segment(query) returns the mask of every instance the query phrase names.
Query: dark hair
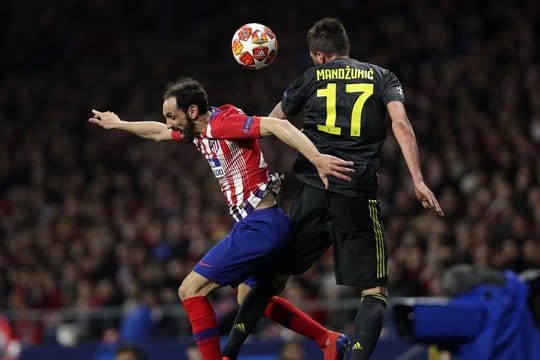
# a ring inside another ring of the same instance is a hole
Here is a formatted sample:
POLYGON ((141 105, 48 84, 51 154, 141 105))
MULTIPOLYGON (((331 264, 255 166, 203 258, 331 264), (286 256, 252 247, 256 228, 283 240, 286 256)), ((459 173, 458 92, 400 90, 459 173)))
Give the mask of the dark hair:
POLYGON ((183 111, 186 112, 189 106, 197 104, 200 114, 205 114, 208 110, 208 100, 206 91, 199 82, 192 78, 186 77, 180 77, 176 81, 168 83, 164 92, 164 100, 173 97, 176 99, 177 106, 183 111))
POLYGON ((143 352, 133 345, 129 344, 125 344, 121 346, 116 350, 115 355, 119 355, 119 354, 128 352, 134 355, 135 359, 140 360, 146 360, 148 359, 146 355, 143 352))
POLYGON ((350 45, 348 35, 342 22, 334 18, 323 18, 315 23, 309 30, 307 34, 307 40, 309 49, 311 53, 323 52, 328 55, 349 55, 350 45))

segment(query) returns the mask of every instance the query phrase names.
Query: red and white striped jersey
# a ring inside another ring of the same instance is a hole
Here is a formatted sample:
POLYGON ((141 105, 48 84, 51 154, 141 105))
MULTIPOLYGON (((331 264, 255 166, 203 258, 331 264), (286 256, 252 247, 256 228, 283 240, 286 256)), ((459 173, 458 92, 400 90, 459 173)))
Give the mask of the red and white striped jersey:
MULTIPOLYGON (((210 107, 211 114, 207 128, 199 135, 194 138, 194 144, 207 160, 215 176, 226 199, 231 214, 236 221, 243 219, 254 210, 268 191, 279 189, 280 183, 280 178, 278 174, 270 175, 262 153, 259 140, 260 136, 260 117, 248 116, 241 110, 228 104, 218 107, 210 107)), ((172 131, 172 138, 179 141, 183 138, 180 131, 172 131)))

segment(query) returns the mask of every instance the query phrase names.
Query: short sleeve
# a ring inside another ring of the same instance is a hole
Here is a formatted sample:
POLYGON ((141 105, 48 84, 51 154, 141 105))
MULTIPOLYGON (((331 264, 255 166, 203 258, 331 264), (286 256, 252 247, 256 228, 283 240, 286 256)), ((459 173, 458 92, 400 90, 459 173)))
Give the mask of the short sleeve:
POLYGON ((208 138, 225 139, 239 139, 260 138, 260 117, 256 116, 248 116, 242 113, 235 113, 225 112, 217 115, 211 120, 206 130, 205 134, 208 138))
POLYGON ((171 138, 176 141, 182 141, 183 135, 181 131, 173 130, 171 130, 171 138))
POLYGON ((395 74, 390 71, 385 70, 383 77, 383 93, 382 95, 384 104, 386 105, 391 101, 396 101, 405 102, 404 92, 401 84, 399 80, 395 74))

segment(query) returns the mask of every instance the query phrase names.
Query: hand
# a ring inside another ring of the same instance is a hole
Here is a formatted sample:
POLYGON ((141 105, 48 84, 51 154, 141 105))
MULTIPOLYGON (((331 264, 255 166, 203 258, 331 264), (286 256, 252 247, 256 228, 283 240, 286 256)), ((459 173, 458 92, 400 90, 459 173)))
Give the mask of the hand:
POLYGON ((440 217, 445 215, 437 199, 431 190, 430 190, 423 180, 415 185, 415 192, 416 196, 421 203, 425 209, 433 209, 440 217))
POLYGON ((316 159, 314 163, 317 169, 319 175, 324 185, 325 189, 329 188, 328 176, 333 176, 339 179, 346 181, 351 181, 351 178, 347 174, 354 172, 353 165, 355 164, 351 161, 347 161, 331 155, 323 154, 319 154, 316 159))
POLYGON ((117 127, 121 122, 120 118, 114 113, 109 111, 105 112, 101 112, 93 109, 92 111, 93 115, 89 120, 90 123, 96 124, 106 129, 112 129, 117 127))

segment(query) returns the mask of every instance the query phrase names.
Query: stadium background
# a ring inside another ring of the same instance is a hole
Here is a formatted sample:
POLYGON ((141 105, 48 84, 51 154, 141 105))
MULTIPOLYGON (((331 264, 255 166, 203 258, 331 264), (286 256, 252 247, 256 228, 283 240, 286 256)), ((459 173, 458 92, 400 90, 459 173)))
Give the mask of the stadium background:
MULTIPOLYGON (((438 195, 447 217, 441 219, 421 209, 415 197, 398 148, 391 135, 384 148, 380 178, 380 195, 388 239, 391 296, 441 296, 440 274, 451 265, 463 262, 499 269, 523 270, 540 267, 540 134, 539 49, 534 35, 540 33, 539 4, 535 1, 439 1, 285 1, 257 2, 148 0, 128 1, 5 1, 0 5, 0 310, 21 342, 38 353, 36 346, 56 343, 59 328, 69 340, 106 342, 119 336, 147 336, 152 339, 188 339, 189 329, 176 296, 177 286, 201 254, 226 233, 232 224, 217 184, 201 156, 191 146, 152 143, 120 132, 107 132, 87 123, 91 108, 113 110, 126 119, 161 119, 161 92, 166 82, 180 75, 194 76, 207 88, 211 104, 233 103, 249 114, 268 114, 289 82, 310 64, 305 44, 305 32, 319 17, 336 16, 346 24, 352 44, 352 56, 394 70, 404 85, 409 115, 417 134, 426 180, 438 195), (241 24, 258 21, 271 27, 279 38, 279 57, 268 69, 249 72, 235 63, 230 53, 230 37, 241 24), (123 334, 121 319, 135 309, 157 321, 140 334, 123 334)), ((315 318, 331 328, 350 332, 356 300, 351 288, 335 286, 330 253, 314 267, 290 282, 284 295, 306 307, 315 318)), ((290 173, 294 152, 278 141, 264 140, 264 154, 272 168, 289 174, 280 202, 288 210, 296 184, 290 173)), ((236 307, 233 290, 223 289, 213 298, 224 334, 236 307)), ((264 321, 257 330, 259 339, 288 339, 292 335, 264 321)))

